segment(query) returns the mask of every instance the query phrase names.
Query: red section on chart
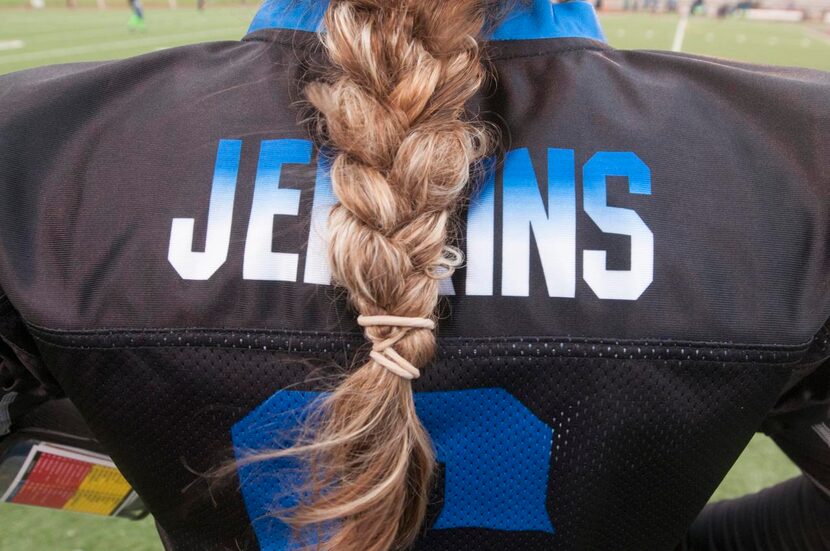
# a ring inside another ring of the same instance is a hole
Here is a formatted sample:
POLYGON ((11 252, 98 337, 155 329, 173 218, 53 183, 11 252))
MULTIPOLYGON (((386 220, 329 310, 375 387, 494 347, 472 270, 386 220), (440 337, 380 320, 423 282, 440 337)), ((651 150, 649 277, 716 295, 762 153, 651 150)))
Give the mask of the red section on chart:
POLYGON ((33 468, 29 472, 24 483, 11 501, 14 503, 56 508, 62 508, 76 492, 78 488, 93 466, 89 463, 48 453, 39 453, 33 468))

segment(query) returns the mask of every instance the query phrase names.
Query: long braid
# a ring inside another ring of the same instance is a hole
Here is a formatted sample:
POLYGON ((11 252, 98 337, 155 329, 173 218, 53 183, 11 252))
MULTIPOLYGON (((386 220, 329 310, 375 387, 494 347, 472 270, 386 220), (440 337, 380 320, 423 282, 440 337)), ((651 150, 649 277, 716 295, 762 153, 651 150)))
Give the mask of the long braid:
POLYGON ((307 84, 305 96, 318 113, 318 134, 335 152, 331 168, 332 186, 339 201, 329 216, 329 258, 335 282, 346 291, 375 350, 368 362, 352 373, 320 403, 308 422, 306 435, 292 448, 275 452, 270 456, 300 456, 308 470, 302 502, 282 516, 299 538, 309 533, 325 534, 315 548, 342 551, 384 551, 409 545, 423 524, 435 463, 431 442, 416 414, 410 380, 435 356, 434 324, 440 278, 449 276, 462 254, 449 245, 451 222, 469 183, 471 166, 488 152, 490 137, 484 125, 467 120, 464 104, 478 91, 484 77, 478 41, 486 20, 486 0, 331 0, 325 15, 326 33, 320 34, 332 67, 324 79, 307 84), (396 316, 419 321, 415 327, 386 322, 376 316, 396 316), (408 373, 393 373, 395 365, 408 373))

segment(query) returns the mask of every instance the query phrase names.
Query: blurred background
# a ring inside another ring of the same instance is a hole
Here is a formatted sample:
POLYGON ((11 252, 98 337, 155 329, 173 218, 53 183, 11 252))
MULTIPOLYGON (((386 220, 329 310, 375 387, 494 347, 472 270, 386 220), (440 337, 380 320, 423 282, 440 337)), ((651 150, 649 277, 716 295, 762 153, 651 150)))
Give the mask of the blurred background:
MULTIPOLYGON (((0 74, 48 64, 123 58, 195 42, 240 39, 259 5, 253 0, 144 0, 139 18, 127 0, 0 0, 0 74)), ((594 0, 608 41, 617 48, 672 50, 766 64, 809 67, 830 71, 830 0, 687 0, 594 0)), ((161 546, 151 518, 139 522, 0 503, 0 551, 161 551, 161 546)), ((711 499, 715 500, 744 495, 796 475, 798 471, 767 437, 756 436, 711 499)))
MULTIPOLYGON (((256 0, 143 0, 143 20, 139 22, 130 9, 128 0, 0 0, 0 74, 46 64, 121 58, 194 42, 240 39, 258 7, 256 0)), ((830 70, 830 0, 592 0, 597 6, 608 41, 617 48, 661 49, 732 58, 757 63, 802 66, 830 70)))

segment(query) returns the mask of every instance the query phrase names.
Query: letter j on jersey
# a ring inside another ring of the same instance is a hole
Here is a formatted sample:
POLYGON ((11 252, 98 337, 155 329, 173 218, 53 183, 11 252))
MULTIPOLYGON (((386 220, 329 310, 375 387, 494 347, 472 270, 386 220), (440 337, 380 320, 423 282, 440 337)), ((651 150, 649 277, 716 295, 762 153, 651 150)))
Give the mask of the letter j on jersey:
MULTIPOLYGON (((432 530, 473 527, 509 531, 554 531, 546 509, 553 430, 506 390, 494 388, 415 393, 416 409, 433 442, 438 461, 444 467, 444 491, 442 508, 432 530)), ((239 465, 238 471, 244 500, 262 551, 288 551, 300 547, 291 541, 289 528, 271 514, 276 510, 288 508, 296 504, 297 496, 293 492, 301 478, 300 465, 295 459, 283 459, 239 465)), ((291 431, 298 427, 307 408, 321 394, 301 391, 279 391, 233 427, 232 436, 237 459, 243 459, 251 451, 285 448, 291 444, 291 431)))

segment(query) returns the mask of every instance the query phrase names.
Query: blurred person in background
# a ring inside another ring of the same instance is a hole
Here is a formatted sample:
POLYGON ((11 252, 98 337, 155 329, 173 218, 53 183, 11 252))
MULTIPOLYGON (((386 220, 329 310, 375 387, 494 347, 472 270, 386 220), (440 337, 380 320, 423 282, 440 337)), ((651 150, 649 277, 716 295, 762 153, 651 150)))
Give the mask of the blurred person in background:
POLYGON ((129 0, 130 7, 133 13, 128 21, 128 28, 132 31, 142 31, 146 30, 146 26, 143 8, 140 0, 129 0))
POLYGON ((67 395, 154 515, 165 549, 482 550, 818 550, 830 548, 830 474, 826 427, 830 397, 830 134, 830 74, 809 70, 760 66, 671 52, 614 50, 607 43, 588 2, 456 0, 268 0, 241 41, 186 45, 125 60, 45 67, 0 77, 0 350, 23 393, 10 425, 48 399, 67 395), (752 497, 706 506, 707 500, 757 430, 770 434, 805 474, 752 497))

